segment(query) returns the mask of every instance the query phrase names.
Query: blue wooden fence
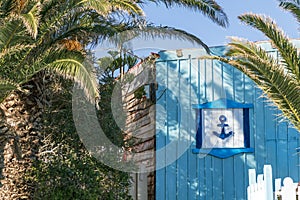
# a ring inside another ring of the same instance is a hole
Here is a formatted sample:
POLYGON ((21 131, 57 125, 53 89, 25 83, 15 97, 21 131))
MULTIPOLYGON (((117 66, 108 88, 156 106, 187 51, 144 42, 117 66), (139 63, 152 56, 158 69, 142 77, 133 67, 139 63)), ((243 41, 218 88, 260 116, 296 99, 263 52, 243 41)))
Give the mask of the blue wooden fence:
MULTIPOLYGON (((160 58, 156 63, 156 76, 158 84, 156 118, 156 165, 158 169, 156 173, 156 199, 181 200, 189 199, 208 200, 222 200, 246 199, 246 189, 248 185, 248 168, 254 168, 258 171, 262 171, 264 164, 271 164, 273 168, 273 177, 282 177, 289 176, 296 180, 300 180, 299 155, 297 155, 297 147, 299 147, 299 134, 286 122, 280 122, 277 116, 280 112, 269 103, 266 99, 261 97, 262 93, 249 78, 231 66, 215 61, 199 59, 206 53, 200 49, 188 49, 180 51, 160 51, 160 58), (223 159, 209 155, 193 154, 191 149, 195 148, 196 124, 196 111, 191 105, 214 101, 221 98, 225 98, 236 102, 253 104, 253 108, 249 110, 250 126, 250 147, 255 149, 253 153, 242 153, 223 159)), ((269 43, 262 41, 261 46, 269 51, 271 55, 278 57, 278 52, 273 49, 269 43)), ((225 46, 211 48, 212 54, 223 55, 225 46)), ((296 45, 300 46, 300 41, 294 41, 296 45)))

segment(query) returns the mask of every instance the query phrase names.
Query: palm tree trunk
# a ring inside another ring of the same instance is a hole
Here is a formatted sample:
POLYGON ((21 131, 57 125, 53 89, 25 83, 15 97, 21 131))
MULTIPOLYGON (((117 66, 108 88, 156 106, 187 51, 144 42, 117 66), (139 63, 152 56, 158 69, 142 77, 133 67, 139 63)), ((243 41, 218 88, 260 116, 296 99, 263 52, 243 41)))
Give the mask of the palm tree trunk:
POLYGON ((42 136, 40 131, 42 127, 42 118, 43 104, 40 99, 43 97, 41 88, 38 83, 33 81, 23 87, 28 91, 26 93, 18 91, 11 93, 0 105, 0 165, 0 199, 6 199, 10 200, 17 199, 32 199, 32 195, 34 190, 34 183, 31 182, 26 178, 34 161, 38 159, 38 150, 41 143, 42 136))

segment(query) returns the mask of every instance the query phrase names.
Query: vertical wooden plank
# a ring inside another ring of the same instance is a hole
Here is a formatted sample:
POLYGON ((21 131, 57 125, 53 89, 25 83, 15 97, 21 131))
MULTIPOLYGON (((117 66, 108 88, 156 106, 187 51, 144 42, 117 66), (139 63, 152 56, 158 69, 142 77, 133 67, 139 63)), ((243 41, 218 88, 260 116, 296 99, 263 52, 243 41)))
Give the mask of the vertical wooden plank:
POLYGON ((213 64, 212 66, 213 61, 209 60, 205 60, 205 97, 206 101, 213 101, 214 99, 214 93, 213 82, 214 84, 213 77, 213 64))
MULTIPOLYGON (((298 157, 297 168, 298 168, 297 172, 298 170, 298 181, 300 181, 300 159, 299 152, 300 144, 300 140, 298 136, 297 139, 296 139, 298 143, 297 144, 296 152, 297 152, 296 156, 298 157)), ((299 131, 297 131, 295 130, 297 135, 299 135, 299 131)))
POLYGON ((276 138, 276 116, 277 112, 275 107, 271 104, 267 103, 265 103, 265 107, 264 114, 266 116, 264 120, 265 121, 266 133, 266 140, 275 140, 276 138))
MULTIPOLYGON (((277 147, 277 141, 273 139, 272 140, 268 139, 270 140, 266 140, 266 148, 267 152, 266 153, 267 157, 266 158, 266 163, 264 164, 273 165, 271 166, 275 169, 277 169, 277 165, 276 161, 277 157, 276 151, 277 147)), ((279 157, 278 159, 280 159, 279 157)), ((276 170, 275 171, 276 173, 276 170)), ((274 174, 274 171, 273 172, 274 174)))
MULTIPOLYGON (((206 199, 213 199, 213 193, 215 192, 213 186, 214 188, 214 183, 213 175, 215 170, 213 164, 212 160, 212 156, 206 155, 204 159, 205 164, 204 173, 205 180, 206 186, 206 199)), ((213 81, 212 83, 213 76, 212 61, 210 60, 205 60, 205 85, 204 92, 205 90, 205 98, 208 102, 213 100, 213 85, 212 87, 213 81)))
POLYGON ((189 185, 188 182, 187 176, 188 170, 195 170, 193 166, 190 166, 190 168, 188 168, 188 163, 187 156, 188 152, 185 152, 182 156, 178 158, 177 163, 178 163, 177 168, 178 166, 178 172, 177 176, 178 182, 177 190, 178 194, 176 199, 180 200, 183 199, 188 199, 189 193, 188 187, 190 187, 190 183, 189 185))
POLYGON ((211 66, 212 64, 212 81, 211 79, 212 84, 213 100, 217 100, 221 98, 225 98, 225 92, 223 86, 223 78, 222 74, 223 74, 222 70, 222 66, 220 62, 218 61, 212 61, 211 66))
POLYGON ((233 80, 232 78, 234 88, 233 95, 234 95, 234 99, 235 101, 240 103, 244 103, 244 86, 245 82, 244 81, 244 77, 242 73, 238 70, 235 68, 233 68, 233 80))
POLYGON ((265 118, 264 118, 266 130, 266 135, 265 139, 266 145, 266 163, 264 164, 270 164, 275 169, 277 169, 277 164, 276 159, 278 158, 276 149, 277 149, 276 130, 276 111, 273 105, 269 103, 265 103, 266 106, 264 111, 265 113, 265 118))
MULTIPOLYGON (((297 165, 298 171, 297 169, 298 173, 298 181, 300 181, 300 159, 299 152, 300 144, 300 140, 298 136, 297 141, 298 141, 297 146, 297 150, 296 148, 297 153, 296 156, 298 157, 298 161, 297 165)), ((299 135, 299 131, 297 131, 295 130, 297 135, 299 135)))
MULTIPOLYGON (((191 97, 191 93, 195 93, 198 98, 189 98, 189 109, 192 115, 190 120, 188 121, 192 121, 191 120, 195 122, 193 126, 188 128, 190 135, 189 141, 192 145, 195 141, 196 131, 196 110, 191 108, 192 104, 197 104, 200 96, 199 92, 200 88, 200 78, 199 59, 194 59, 190 61, 189 71, 190 81, 189 96, 191 97)), ((199 194, 198 190, 199 190, 198 170, 197 159, 197 155, 195 155, 191 153, 191 149, 190 148, 187 152, 188 157, 187 160, 187 184, 188 190, 187 195, 187 199, 194 200, 196 200, 199 194)), ((193 148, 193 145, 190 146, 193 148)))
MULTIPOLYGON (((235 187, 235 198, 238 199, 243 199, 245 195, 245 189, 241 188, 246 188, 245 181, 245 174, 244 170, 246 161, 246 158, 244 154, 238 154, 240 155, 236 155, 233 157, 234 161, 234 169, 233 167, 234 173, 234 177, 233 179, 235 187)), ((241 72, 234 68, 232 70, 233 76, 232 80, 233 84, 233 97, 236 102, 244 103, 244 78, 241 72)))
MULTIPOLYGON (((211 197, 207 191, 207 187, 211 187, 211 182, 207 181, 207 179, 210 178, 210 172, 208 177, 207 175, 207 171, 206 163, 208 163, 210 158, 206 159, 206 157, 203 158, 201 154, 199 157, 197 155, 197 165, 198 185, 198 192, 196 193, 199 200, 206 200, 210 199, 208 197, 212 198, 211 197)), ((199 60, 198 71, 199 71, 198 80, 198 95, 200 98, 198 99, 198 103, 204 103, 200 100, 206 100, 206 73, 206 62, 208 61, 201 59, 203 60, 199 60)))
MULTIPOLYGON (((234 171, 235 168, 234 163, 234 157, 230 157, 223 160, 223 179, 224 179, 223 183, 224 199, 236 199, 235 196, 235 188, 236 190, 235 181, 235 175, 236 175, 234 171)), ((222 67, 222 72, 223 70, 222 76, 223 84, 223 90, 225 90, 226 97, 225 98, 232 100, 234 100, 234 96, 233 73, 233 67, 223 64, 222 67)))
MULTIPOLYGON (((168 74, 167 78, 168 86, 168 91, 166 100, 167 124, 167 145, 179 139, 178 124, 178 80, 175 80, 179 77, 173 77, 174 73, 177 73, 178 69, 177 61, 168 61, 168 74)), ((177 195, 177 160, 166 167, 166 199, 176 199, 177 195)), ((175 149, 171 148, 166 149, 166 163, 170 163, 172 161, 176 160, 177 154, 177 147, 178 146, 174 145, 175 149)))
MULTIPOLYGON (((223 159, 221 159, 213 157, 212 159, 213 163, 213 170, 214 168, 213 175, 213 194, 212 199, 216 200, 223 199, 224 192, 223 189, 223 163, 223 159)), ((219 63, 220 62, 214 61, 212 63, 212 84, 213 100, 217 100, 218 99, 223 98, 222 85, 221 67, 219 63)))
MULTIPOLYGON (((188 174, 188 199, 195 200, 198 198, 199 194, 200 187, 199 186, 199 179, 203 179, 204 178, 199 176, 200 170, 201 170, 203 171, 203 169, 204 168, 200 169, 199 168, 197 161, 201 159, 198 159, 197 155, 191 153, 191 152, 190 148, 187 152, 188 156, 188 164, 187 168, 188 174)), ((194 135, 196 134, 195 130, 192 129, 193 136, 194 135)), ((194 140, 192 139, 190 140, 192 140, 191 142, 194 140)))
POLYGON ((213 161, 212 167, 213 171, 213 189, 212 187, 213 193, 213 199, 217 200, 222 199, 223 199, 223 164, 222 159, 216 158, 214 156, 213 161))
MULTIPOLYGON (((288 136, 288 123, 286 121, 279 118, 276 120, 278 121, 277 124, 278 128, 277 135, 277 139, 280 140, 287 140, 288 136)), ((282 112, 278 110, 277 111, 277 115, 282 115, 282 112)))
MULTIPOLYGON (((253 81, 245 75, 243 75, 244 79, 244 102, 247 103, 253 103, 256 101, 255 96, 255 86, 253 81)), ((245 159, 246 162, 242 165, 244 165, 244 174, 245 187, 247 187, 249 178, 248 175, 248 169, 251 168, 256 168, 256 161, 254 153, 248 153, 244 155, 245 159)), ((253 148, 255 147, 255 127, 254 122, 255 124, 254 115, 254 108, 250 108, 252 109, 249 109, 250 137, 250 147, 253 148)), ((243 198, 246 199, 247 197, 246 191, 243 198)))
MULTIPOLYGON (((252 80, 244 74, 243 73, 244 89, 244 103, 253 103, 256 101, 255 92, 255 87, 256 87, 252 80)), ((243 165, 244 167, 244 186, 247 187, 248 185, 248 179, 249 181, 248 172, 249 168, 256 168, 256 164, 255 155, 254 153, 246 153, 248 154, 244 154, 244 157, 245 161, 243 165)), ((254 117, 254 108, 250 108, 252 109, 249 109, 250 137, 250 146, 251 148, 255 147, 255 133, 254 126, 255 128, 254 122, 255 124, 254 117)), ((244 192, 244 197, 242 198, 246 199, 247 198, 247 194, 248 193, 244 192)))
POLYGON ((187 143, 187 137, 190 132, 189 121, 186 119, 189 119, 191 110, 190 101, 191 89, 191 85, 190 78, 191 80, 190 71, 190 59, 180 61, 178 69, 179 77, 178 97, 180 101, 178 116, 179 130, 178 128, 179 133, 179 137, 180 143, 178 147, 177 162, 177 190, 178 196, 177 194, 177 199, 187 199, 188 193, 188 183, 187 179, 188 175, 188 165, 187 167, 188 160, 188 156, 186 150, 183 155, 181 155, 185 148, 187 143))
MULTIPOLYGON (((156 79, 159 84, 159 88, 156 92, 156 96, 161 98, 157 99, 156 106, 156 107, 160 109, 156 109, 156 150, 160 150, 163 151, 159 154, 156 154, 156 165, 157 167, 163 165, 166 159, 166 153, 163 148, 165 147, 166 143, 167 127, 165 126, 166 120, 166 112, 164 112, 166 109, 166 89, 167 81, 166 83, 167 77, 167 62, 157 62, 156 65, 156 79)), ((156 185, 155 190, 156 199, 166 199, 166 170, 167 169, 163 168, 162 169, 158 169, 156 172, 156 185)))
POLYGON ((254 131, 255 137, 255 156, 257 163, 256 169, 257 171, 261 171, 263 170, 263 166, 266 162, 266 156, 265 137, 265 125, 264 120, 266 116, 264 115, 265 103, 264 104, 265 99, 261 97, 262 92, 260 89, 256 88, 255 94, 256 100, 254 103, 254 127, 255 133, 254 131))
MULTIPOLYGON (((277 177, 280 178, 284 177, 289 176, 288 171, 288 164, 289 160, 288 151, 288 144, 287 140, 288 132, 287 122, 280 122, 278 119, 277 122, 277 161, 276 159, 277 164, 276 175, 274 175, 277 179, 277 177)), ((281 111, 277 111, 277 114, 281 113, 279 112, 281 111)))
POLYGON ((289 176, 289 159, 290 157, 288 155, 288 147, 287 140, 282 140, 282 139, 277 141, 277 150, 276 148, 277 153, 277 157, 275 161, 276 163, 277 168, 274 168, 274 173, 277 173, 273 175, 275 176, 273 177, 279 178, 289 176))
POLYGON ((235 183, 234 179, 235 177, 233 157, 229 157, 231 158, 224 159, 223 164, 223 189, 224 195, 223 199, 235 199, 235 183))
POLYGON ((296 150, 299 146, 298 147, 299 134, 297 130, 293 128, 289 128, 288 131, 288 156, 289 160, 288 164, 289 170, 289 176, 295 180, 298 180, 299 178, 299 155, 296 150))
MULTIPOLYGON (((277 148, 276 131, 277 133, 276 126, 277 126, 276 121, 276 116, 277 112, 276 109, 273 104, 265 102, 265 108, 264 112, 265 118, 264 116, 265 125, 266 129, 265 130, 266 136, 265 134, 266 159, 265 164, 272 165, 272 167, 273 169, 277 169, 277 164, 276 159, 278 159, 277 152, 277 148)), ((274 173, 276 173, 276 170, 273 170, 273 172, 274 176, 276 176, 274 173)))
POLYGON ((227 99, 234 100, 234 93, 233 76, 233 67, 227 64, 222 63, 223 71, 222 75, 223 83, 223 90, 225 90, 225 98, 227 99))

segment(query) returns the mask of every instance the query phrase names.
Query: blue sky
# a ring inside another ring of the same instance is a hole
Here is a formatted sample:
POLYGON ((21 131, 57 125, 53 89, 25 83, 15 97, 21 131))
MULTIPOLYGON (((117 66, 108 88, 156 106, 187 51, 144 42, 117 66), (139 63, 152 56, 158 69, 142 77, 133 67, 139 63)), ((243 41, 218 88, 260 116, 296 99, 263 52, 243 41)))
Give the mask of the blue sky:
MULTIPOLYGON (((264 14, 274 19, 277 24, 281 27, 290 38, 299 38, 298 28, 298 24, 291 14, 279 8, 279 2, 275 0, 216 0, 223 8, 229 18, 230 26, 225 29, 215 24, 201 14, 188 9, 175 7, 167 10, 163 4, 157 5, 153 3, 146 4, 143 8, 149 21, 157 25, 165 25, 182 29, 197 36, 210 46, 217 46, 226 44, 228 41, 227 36, 236 36, 246 38, 252 41, 266 40, 266 37, 258 31, 240 22, 237 18, 238 15, 249 12, 260 14, 264 14)), ((143 48, 155 49, 159 50, 164 49, 171 49, 195 47, 194 45, 183 42, 167 40, 165 41, 158 40, 156 41, 149 41, 135 42, 131 45, 136 49, 143 48)))
MULTIPOLYGON (((240 22, 236 17, 242 14, 247 13, 263 14, 272 18, 284 31, 290 38, 299 38, 298 24, 291 14, 279 8, 279 2, 275 0, 215 0, 221 5, 228 16, 230 24, 228 28, 223 28, 215 24, 206 17, 189 9, 176 7, 167 9, 163 4, 157 5, 153 3, 148 3, 142 7, 146 14, 147 20, 157 25, 169 26, 181 29, 193 34, 198 37, 209 46, 217 46, 224 45, 229 41, 228 36, 236 36, 248 39, 252 41, 259 41, 267 39, 262 33, 240 22)), ((185 41, 170 39, 160 39, 150 40, 138 39, 130 42, 125 46, 128 48, 133 49, 135 54, 144 57, 148 56, 150 52, 158 52, 161 50, 170 50, 188 48, 201 48, 201 46, 192 44, 185 41)), ((114 47, 105 43, 97 49, 98 55, 107 55, 107 50, 118 50, 114 47)))

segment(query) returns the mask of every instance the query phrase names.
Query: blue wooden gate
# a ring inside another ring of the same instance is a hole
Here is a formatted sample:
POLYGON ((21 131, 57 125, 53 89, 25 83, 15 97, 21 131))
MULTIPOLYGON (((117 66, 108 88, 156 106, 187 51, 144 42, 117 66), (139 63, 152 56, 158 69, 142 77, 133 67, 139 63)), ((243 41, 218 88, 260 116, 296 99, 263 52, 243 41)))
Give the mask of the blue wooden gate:
MULTIPOLYGON (((273 177, 282 177, 289 176, 296 180, 300 180, 299 155, 297 155, 297 147, 299 147, 299 133, 286 122, 280 122, 277 116, 280 112, 269 103, 266 98, 261 97, 262 93, 249 78, 233 67, 216 61, 201 59, 205 52, 199 48, 173 51, 160 51, 160 58, 156 63, 156 77, 158 84, 156 110, 156 199, 181 200, 190 199, 213 200, 224 199, 222 200, 246 199, 246 190, 248 183, 248 168, 254 168, 258 171, 262 171, 264 164, 271 164, 273 168, 273 177), (193 105, 200 105, 218 100, 219 99, 227 99, 242 104, 252 104, 253 108, 249 108, 250 146, 254 151, 232 155, 226 158, 222 158, 203 153, 197 154, 192 152, 196 145, 197 110, 193 105)), ((278 57, 278 52, 273 49, 269 43, 262 42, 258 44, 268 50, 271 55, 278 57)), ((223 55, 226 47, 211 47, 212 54, 223 55)), ((299 47, 300 41, 294 41, 299 47)))

